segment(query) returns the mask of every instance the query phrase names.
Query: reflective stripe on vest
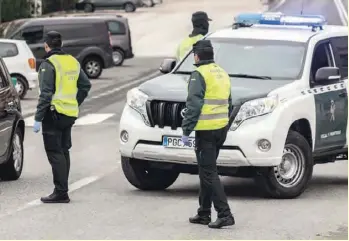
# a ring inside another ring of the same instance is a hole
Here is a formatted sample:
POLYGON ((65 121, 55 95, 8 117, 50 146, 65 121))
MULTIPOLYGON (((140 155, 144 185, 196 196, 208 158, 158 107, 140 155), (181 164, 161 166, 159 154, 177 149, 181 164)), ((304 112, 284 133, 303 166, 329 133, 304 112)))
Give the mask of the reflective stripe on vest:
POLYGON ((204 104, 201 110, 198 122, 194 130, 213 130, 220 129, 224 127, 228 124, 229 118, 229 99, 231 88, 231 84, 229 75, 220 67, 214 63, 210 63, 212 64, 203 65, 195 69, 203 76, 206 85, 206 89, 204 99, 204 104))
POLYGON ((200 34, 193 37, 188 37, 182 41, 179 47, 178 46, 177 54, 177 58, 178 60, 182 60, 182 58, 186 55, 188 51, 190 51, 193 45, 199 40, 204 37, 204 36, 200 34))
POLYGON ((78 89, 77 84, 80 72, 80 64, 75 58, 70 55, 53 55, 47 59, 54 65, 55 71, 55 75, 56 77, 55 82, 55 86, 56 90, 53 96, 51 103, 55 108, 57 112, 69 116, 74 117, 78 117, 79 111, 78 103, 76 97, 78 89))

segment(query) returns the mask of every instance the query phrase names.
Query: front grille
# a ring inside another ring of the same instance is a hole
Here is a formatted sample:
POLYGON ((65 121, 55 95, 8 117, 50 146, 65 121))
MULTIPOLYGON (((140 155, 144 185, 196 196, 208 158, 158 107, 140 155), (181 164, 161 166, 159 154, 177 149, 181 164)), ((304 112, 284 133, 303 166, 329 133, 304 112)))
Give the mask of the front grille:
POLYGON ((147 108, 147 112, 149 119, 150 123, 152 127, 157 126, 160 128, 169 127, 173 130, 175 130, 182 125, 182 121, 183 119, 181 115, 181 111, 185 108, 185 102, 176 102, 162 101, 155 100, 151 101, 148 101, 146 106, 147 108))

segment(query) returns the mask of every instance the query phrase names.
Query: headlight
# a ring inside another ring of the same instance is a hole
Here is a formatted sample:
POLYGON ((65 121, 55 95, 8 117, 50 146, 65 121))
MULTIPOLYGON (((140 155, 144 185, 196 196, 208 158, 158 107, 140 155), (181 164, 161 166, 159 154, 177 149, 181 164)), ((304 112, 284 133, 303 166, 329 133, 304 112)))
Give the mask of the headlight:
POLYGON ((148 98, 148 96, 136 88, 135 88, 128 91, 127 96, 127 104, 133 109, 139 113, 142 117, 146 125, 150 126, 150 124, 146 109, 146 102, 148 98))
POLYGON ((278 103, 278 96, 269 96, 271 97, 262 98, 249 101, 243 104, 240 109, 232 124, 230 128, 230 130, 234 131, 235 130, 240 126, 242 122, 248 119, 267 114, 272 112, 276 107, 278 103))

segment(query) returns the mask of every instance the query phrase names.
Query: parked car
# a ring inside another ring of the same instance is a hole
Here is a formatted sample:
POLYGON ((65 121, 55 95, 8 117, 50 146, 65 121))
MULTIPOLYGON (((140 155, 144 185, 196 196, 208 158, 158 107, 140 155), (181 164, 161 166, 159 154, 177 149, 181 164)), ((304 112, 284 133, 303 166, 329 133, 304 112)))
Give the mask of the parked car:
POLYGON ((0 39, 0 57, 2 57, 10 73, 11 77, 16 77, 17 81, 17 86, 19 95, 22 100, 28 92, 26 91, 33 89, 37 86, 38 78, 38 74, 36 70, 36 61, 34 56, 31 50, 28 46, 25 41, 21 40, 0 39))
POLYGON ((127 12, 132 12, 136 11, 137 7, 142 7, 143 5, 143 1, 141 0, 79 0, 76 4, 76 9, 79 10, 83 10, 86 12, 93 12, 97 9, 123 9, 127 12))
POLYGON ((10 74, 3 59, 0 57, 0 180, 16 180, 21 176, 23 167, 24 156, 23 143, 25 131, 25 123, 21 111, 20 99, 12 81, 16 81, 16 78, 11 78, 10 74))
POLYGON ((5 30, 5 38, 21 40, 25 40, 31 49, 37 61, 37 69, 38 69, 45 55, 43 40, 46 33, 53 30, 60 32, 62 34, 63 42, 63 50, 77 58, 89 78, 94 79, 99 78, 103 69, 114 67, 113 60, 112 38, 108 27, 109 21, 103 17, 99 16, 93 16, 71 17, 66 17, 40 18, 20 20, 16 23, 12 24, 8 26, 9 30, 5 30))

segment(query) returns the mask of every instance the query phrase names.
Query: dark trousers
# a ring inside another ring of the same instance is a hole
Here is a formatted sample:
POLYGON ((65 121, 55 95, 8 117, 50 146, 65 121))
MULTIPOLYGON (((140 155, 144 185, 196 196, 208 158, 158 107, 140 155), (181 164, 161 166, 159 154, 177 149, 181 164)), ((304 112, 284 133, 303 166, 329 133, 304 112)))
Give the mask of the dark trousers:
POLYGON ((201 216, 206 216, 211 214, 211 205, 213 201, 214 207, 218 214, 218 218, 225 217, 231 215, 231 213, 224 190, 223 186, 221 184, 217 169, 217 165, 216 161, 219 154, 220 149, 224 142, 226 138, 227 134, 227 128, 222 128, 224 129, 205 131, 196 131, 195 136, 195 140, 196 146, 195 150, 198 164, 199 172, 200 184, 199 205, 198 214, 201 216))
POLYGON ((76 118, 63 115, 58 113, 54 111, 48 110, 42 122, 42 127, 43 139, 46 153, 50 164, 51 164, 53 175, 53 180, 55 187, 54 191, 57 193, 68 193, 68 181, 70 166, 70 159, 69 150, 72 146, 71 137, 71 131, 72 127, 75 122, 76 118))

